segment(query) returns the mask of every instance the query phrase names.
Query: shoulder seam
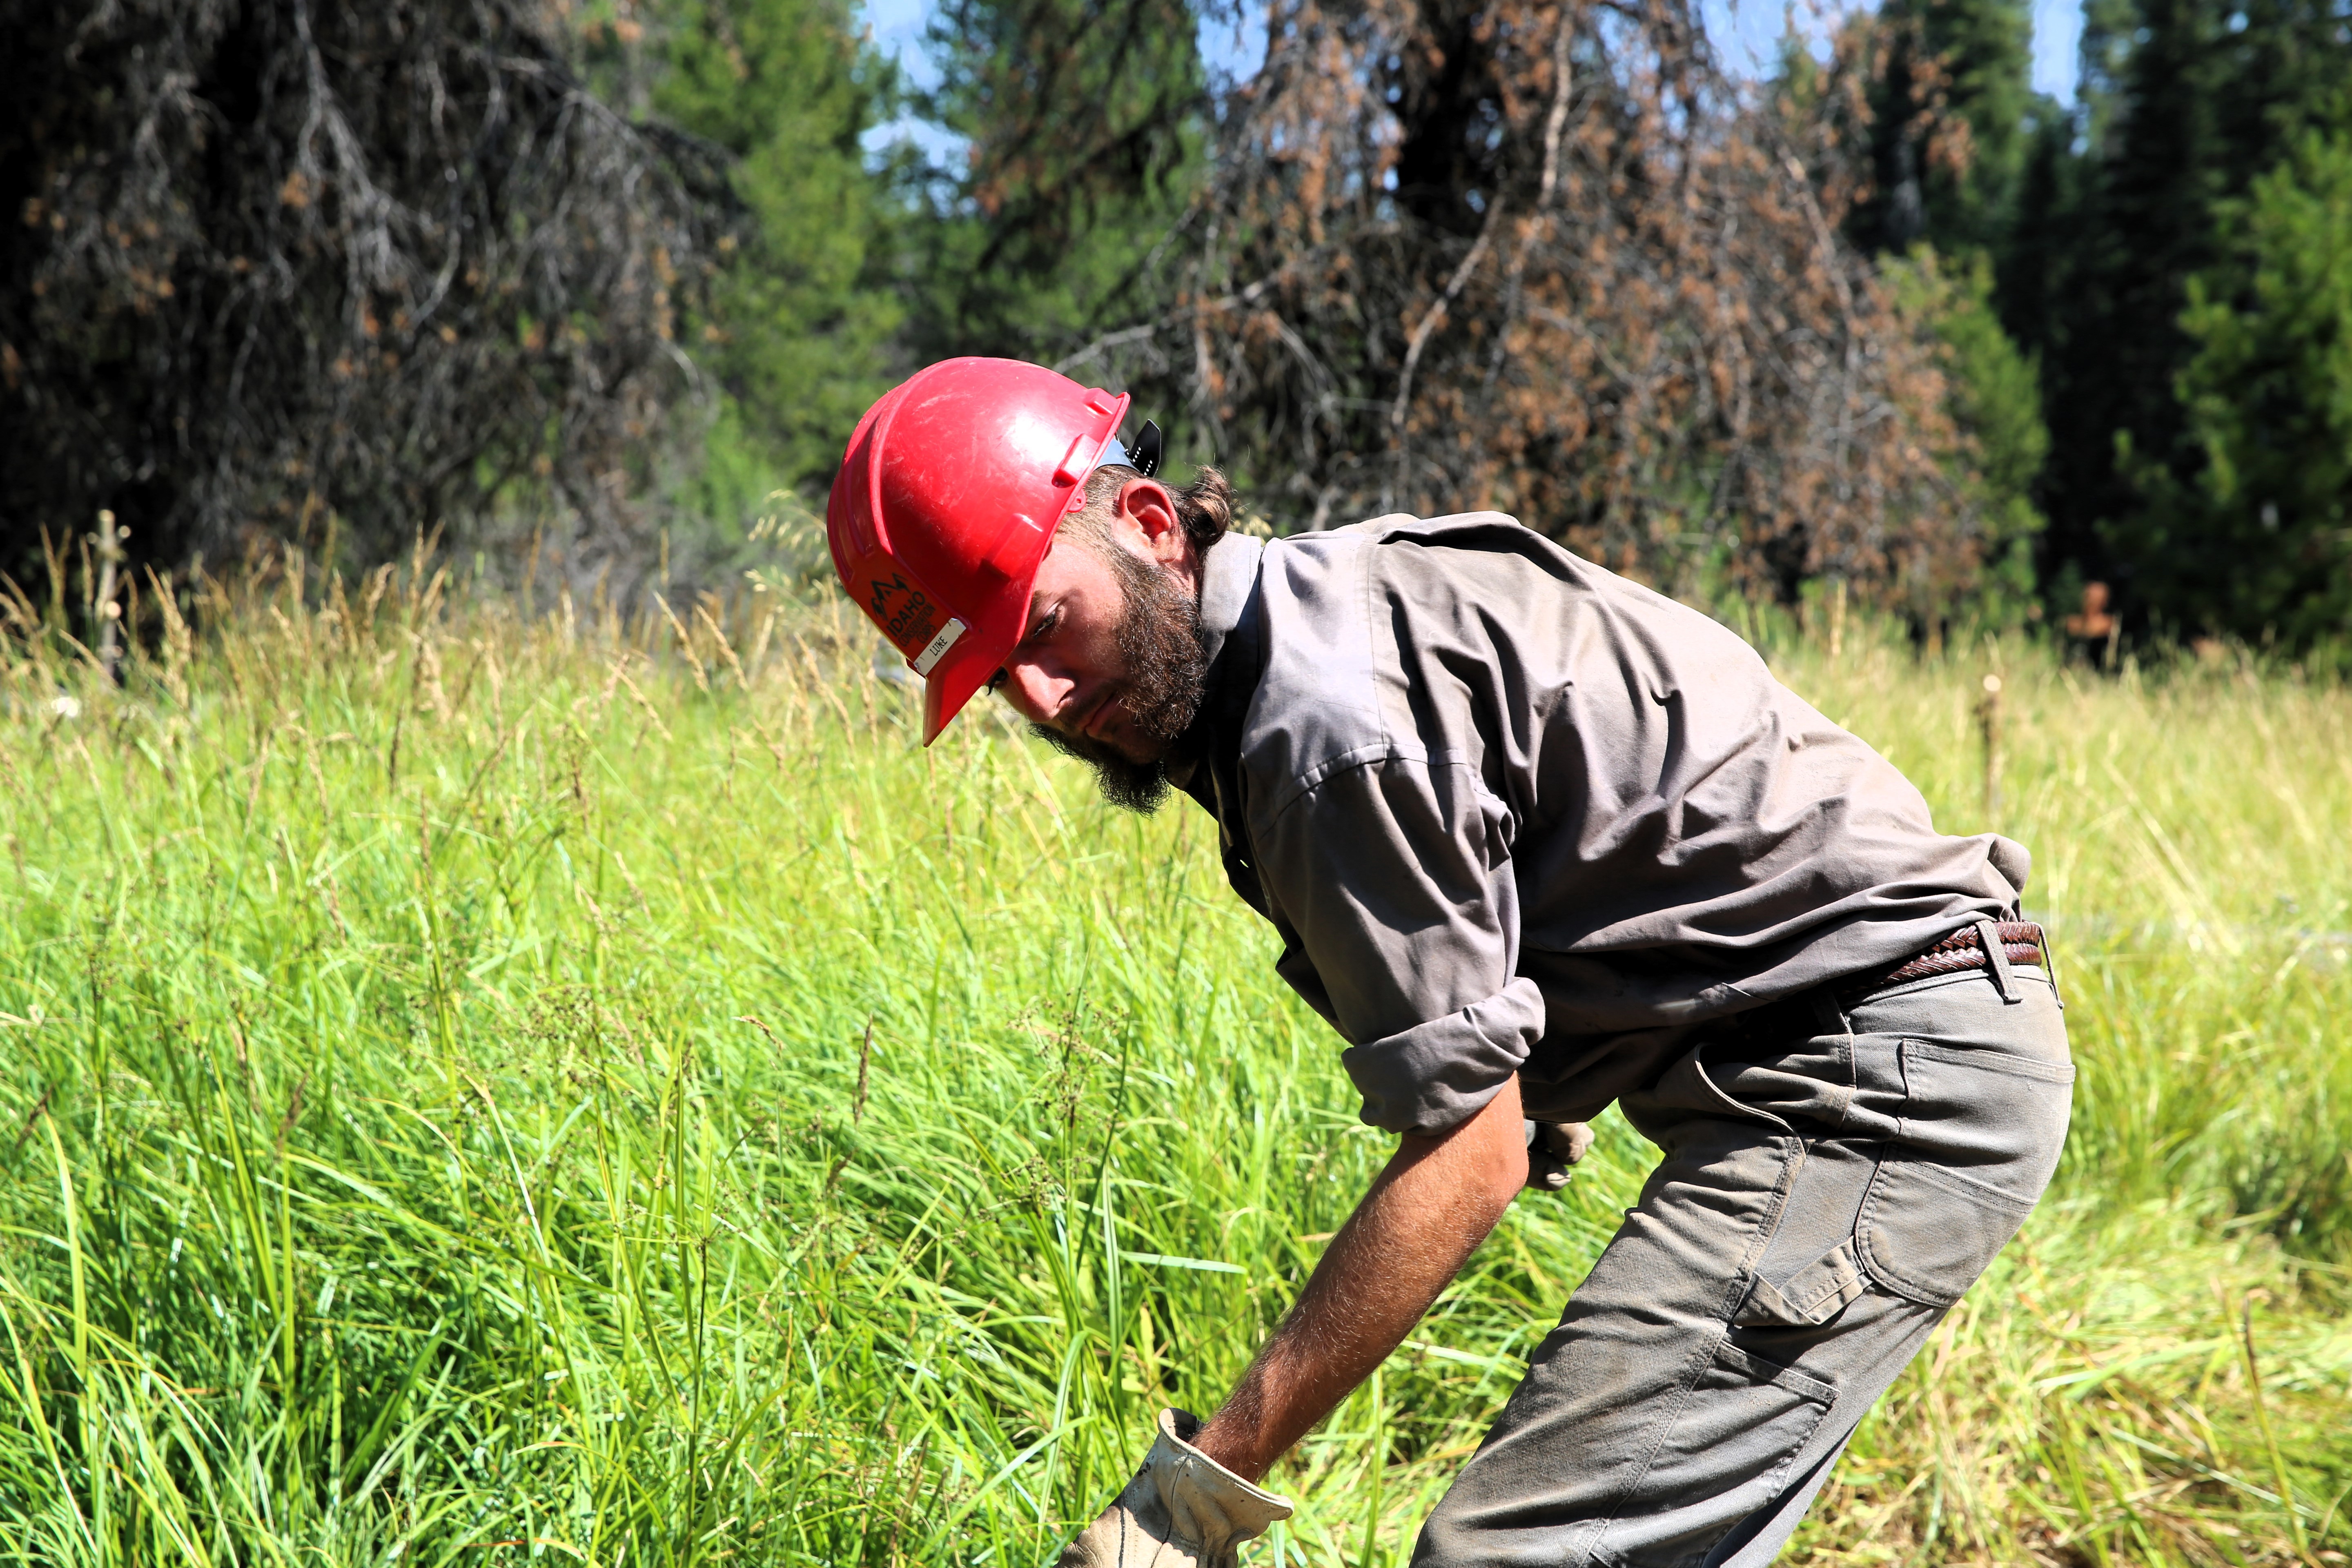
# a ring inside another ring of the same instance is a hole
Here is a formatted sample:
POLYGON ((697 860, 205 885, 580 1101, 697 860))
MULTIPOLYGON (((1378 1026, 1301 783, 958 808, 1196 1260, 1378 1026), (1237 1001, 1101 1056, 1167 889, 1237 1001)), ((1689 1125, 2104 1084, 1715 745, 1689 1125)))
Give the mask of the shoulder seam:
POLYGON ((1464 774, 1474 795, 1509 816, 1507 805, 1496 797, 1465 757, 1451 752, 1433 755, 1419 749, 1382 742, 1358 747, 1319 763, 1286 782, 1286 787, 1266 814, 1265 823, 1268 827, 1298 804, 1339 775, 1391 762, 1416 764, 1428 771, 1451 770, 1464 774))

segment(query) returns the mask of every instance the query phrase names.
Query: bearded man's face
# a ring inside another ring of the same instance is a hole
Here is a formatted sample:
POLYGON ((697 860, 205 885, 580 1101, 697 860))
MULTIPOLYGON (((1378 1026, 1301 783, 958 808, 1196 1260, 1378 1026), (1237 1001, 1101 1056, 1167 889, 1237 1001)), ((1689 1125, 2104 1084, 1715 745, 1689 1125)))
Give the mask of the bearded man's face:
POLYGON ((1032 723, 1031 731, 1059 750, 1093 766, 1103 796, 1115 805, 1147 814, 1157 809, 1169 793, 1165 766, 1196 715, 1205 689, 1208 662, 1203 650, 1198 599, 1183 591, 1162 568, 1111 542, 1080 539, 1080 548, 1099 552, 1111 564, 1125 597, 1112 637, 1125 670, 1113 697, 1128 719, 1118 742, 1081 732, 1066 732, 1045 723, 1032 723))
POLYGON ((1115 529, 1080 518, 1066 522, 1040 570, 1032 595, 1032 628, 1005 667, 998 687, 1041 739, 1093 767, 1106 800, 1142 813, 1156 809, 1169 791, 1165 769, 1202 704, 1207 672, 1196 595, 1171 568, 1123 544, 1115 529))

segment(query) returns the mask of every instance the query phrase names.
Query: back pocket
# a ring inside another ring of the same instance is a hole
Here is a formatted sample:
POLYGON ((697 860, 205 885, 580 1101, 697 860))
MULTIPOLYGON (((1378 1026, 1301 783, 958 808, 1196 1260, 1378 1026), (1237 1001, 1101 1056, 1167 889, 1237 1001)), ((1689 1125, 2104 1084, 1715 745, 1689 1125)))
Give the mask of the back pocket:
POLYGON ((1855 1231, 1860 1260, 1872 1278, 1894 1292, 1934 1307, 1954 1305, 2019 1229, 2053 1173, 2068 1125, 2073 1065, 1983 1049, 1957 1050, 1906 1040, 1900 1048, 1906 1097, 1900 1131, 1885 1150, 1855 1231))

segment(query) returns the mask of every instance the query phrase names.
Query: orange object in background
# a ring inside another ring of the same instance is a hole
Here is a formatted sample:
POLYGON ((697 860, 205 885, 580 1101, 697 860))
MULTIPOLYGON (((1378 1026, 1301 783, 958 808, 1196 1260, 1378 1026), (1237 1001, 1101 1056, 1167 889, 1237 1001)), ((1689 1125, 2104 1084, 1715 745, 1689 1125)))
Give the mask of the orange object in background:
POLYGON ((2084 586, 2080 613, 2067 616, 2063 626, 2068 637, 2088 641, 2105 641, 2112 637, 2118 625, 2116 619, 2107 609, 2111 591, 2104 582, 2093 581, 2084 586))

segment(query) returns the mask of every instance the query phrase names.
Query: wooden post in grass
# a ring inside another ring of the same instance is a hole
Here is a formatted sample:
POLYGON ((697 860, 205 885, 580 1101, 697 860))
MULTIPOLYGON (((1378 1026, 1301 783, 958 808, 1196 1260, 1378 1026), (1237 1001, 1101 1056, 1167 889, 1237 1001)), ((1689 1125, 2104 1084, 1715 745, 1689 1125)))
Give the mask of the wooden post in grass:
POLYGON ((124 557, 122 542, 129 531, 118 528, 113 511, 103 509, 97 513, 99 527, 92 538, 100 562, 99 584, 93 604, 99 659, 110 681, 117 679, 120 656, 118 627, 121 611, 116 600, 118 573, 124 557))
POLYGON ((1982 746, 1982 791, 1984 814, 1989 824, 1998 826, 2000 806, 2000 777, 2001 769, 2001 679, 1996 674, 1988 674, 1982 678, 1982 696, 1976 708, 1982 746))

